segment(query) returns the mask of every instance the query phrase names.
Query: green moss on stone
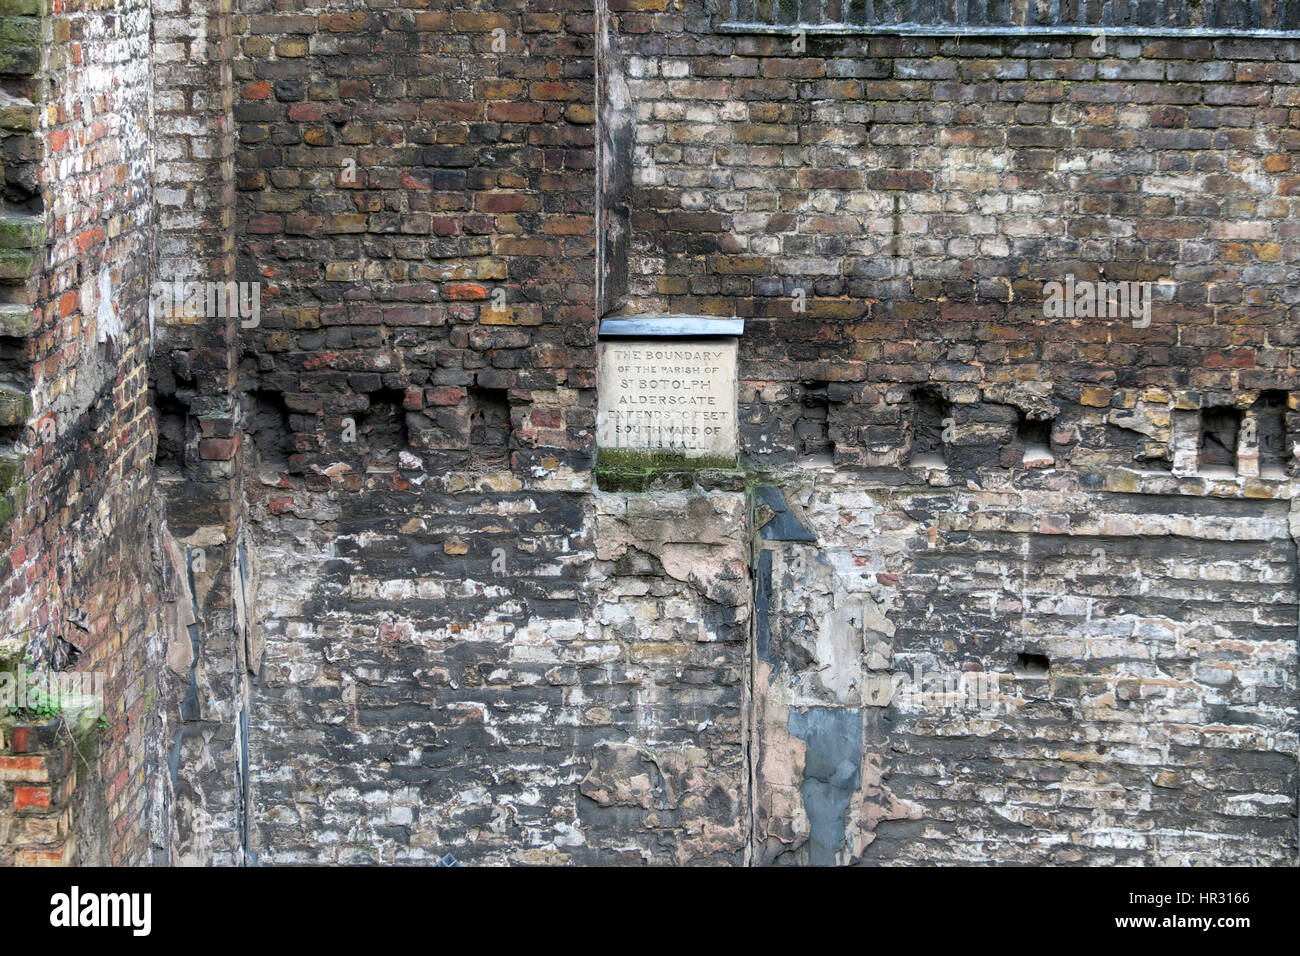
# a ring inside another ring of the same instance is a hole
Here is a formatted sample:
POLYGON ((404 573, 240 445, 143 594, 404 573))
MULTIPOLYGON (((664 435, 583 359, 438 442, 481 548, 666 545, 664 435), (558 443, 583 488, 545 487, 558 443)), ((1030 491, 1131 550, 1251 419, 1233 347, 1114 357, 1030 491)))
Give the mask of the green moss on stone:
POLYGON ((697 470, 709 468, 725 469, 734 468, 736 461, 734 456, 709 455, 703 456, 689 456, 678 452, 623 449, 603 449, 598 454, 597 467, 645 470, 697 470))
POLYGON ((26 392, 12 388, 0 386, 0 426, 11 427, 24 424, 31 415, 33 410, 32 398, 26 392))
POLYGON ((8 249, 31 249, 41 245, 44 238, 44 220, 35 217, 25 216, 0 216, 0 247, 8 249))
POLYGON ((23 459, 15 454, 0 455, 0 494, 7 495, 17 482, 22 469, 23 459))
POLYGON ((18 304, 0 304, 0 336, 23 338, 27 337, 31 334, 33 327, 33 311, 31 306, 18 304))
POLYGON ((28 16, 22 16, 0 15, 0 40, 9 45, 38 46, 41 41, 41 20, 28 16))
POLYGON ((40 70, 40 53, 38 47, 15 45, 9 40, 0 40, 0 73, 23 76, 32 76, 40 70))
POLYGON ((48 0, 0 0, 0 15, 7 16, 25 16, 42 17, 46 15, 48 7, 48 0))
POLYGON ((709 455, 703 456, 688 456, 679 452, 620 449, 601 449, 598 454, 594 472, 597 486, 601 491, 624 492, 645 492, 656 484, 672 484, 679 481, 686 488, 695 473, 706 470, 735 470, 737 462, 734 456, 709 455))
POLYGON ((35 260, 33 255, 30 251, 0 248, 0 280, 15 281, 24 281, 29 278, 32 272, 35 260))

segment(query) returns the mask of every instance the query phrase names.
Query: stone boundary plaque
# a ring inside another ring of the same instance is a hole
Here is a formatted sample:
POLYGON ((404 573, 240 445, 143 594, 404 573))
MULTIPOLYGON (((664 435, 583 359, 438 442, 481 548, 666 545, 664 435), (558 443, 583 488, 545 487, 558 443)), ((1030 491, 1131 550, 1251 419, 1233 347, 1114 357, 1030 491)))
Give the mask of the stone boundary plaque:
POLYGON ((597 443, 600 448, 679 453, 687 457, 718 456, 734 457, 737 452, 737 341, 733 338, 683 338, 667 336, 656 338, 603 339, 599 344, 597 443))

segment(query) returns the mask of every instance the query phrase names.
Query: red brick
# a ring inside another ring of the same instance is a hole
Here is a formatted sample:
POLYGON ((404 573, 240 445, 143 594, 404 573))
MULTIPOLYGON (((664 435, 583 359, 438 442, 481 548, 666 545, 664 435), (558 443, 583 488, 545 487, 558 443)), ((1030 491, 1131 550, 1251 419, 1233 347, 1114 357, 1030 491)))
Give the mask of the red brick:
POLYGON ((31 808, 48 808, 51 803, 50 789, 46 787, 38 787, 16 786, 14 790, 14 810, 20 810, 31 808))

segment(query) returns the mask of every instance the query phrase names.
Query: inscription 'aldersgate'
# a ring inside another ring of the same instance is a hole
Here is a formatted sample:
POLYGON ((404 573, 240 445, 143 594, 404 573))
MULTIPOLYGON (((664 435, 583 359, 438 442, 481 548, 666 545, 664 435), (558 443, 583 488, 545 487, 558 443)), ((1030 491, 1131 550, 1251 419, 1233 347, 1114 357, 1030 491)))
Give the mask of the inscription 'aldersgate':
POLYGON ((599 391, 598 444, 604 448, 677 451, 690 456, 736 454, 736 395, 735 372, 737 347, 735 342, 702 345, 672 346, 641 341, 601 342, 599 391))

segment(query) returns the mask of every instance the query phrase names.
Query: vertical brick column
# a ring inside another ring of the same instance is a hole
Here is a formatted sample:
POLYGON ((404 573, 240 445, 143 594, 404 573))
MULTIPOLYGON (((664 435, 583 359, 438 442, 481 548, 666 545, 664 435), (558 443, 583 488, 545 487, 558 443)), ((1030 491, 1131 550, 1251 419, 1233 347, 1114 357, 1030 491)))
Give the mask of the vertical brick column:
POLYGON ((100 673, 106 726, 84 786, 74 791, 57 789, 65 771, 60 742, 22 742, 15 730, 6 774, 46 774, 54 789, 40 796, 46 778, 7 780, 34 789, 0 802, 0 828, 25 848, 12 862, 69 862, 82 830, 94 838, 96 862, 136 864, 146 857, 155 717, 148 682, 156 669, 150 655, 156 626, 155 579, 150 559, 153 429, 146 398, 145 364, 148 356, 147 272, 151 243, 149 0, 63 0, 6 0, 0 6, 0 129, 5 179, 0 246, 0 534, 0 659, 8 670, 21 659, 37 668, 100 673), (81 812, 93 799, 95 814, 81 812))
MULTIPOLYGON (((161 461, 168 530, 182 546, 197 600, 196 625, 169 633, 169 661, 188 660, 171 672, 165 731, 179 769, 164 858, 188 864, 240 863, 237 725, 245 704, 245 646, 238 626, 232 584, 241 526, 240 425, 236 385, 240 327, 238 316, 181 310, 157 319, 152 381, 160 410, 169 416, 171 454, 161 461)), ((225 283, 235 279, 230 0, 165 0, 155 4, 153 61, 155 90, 158 208, 155 281, 225 283)))

